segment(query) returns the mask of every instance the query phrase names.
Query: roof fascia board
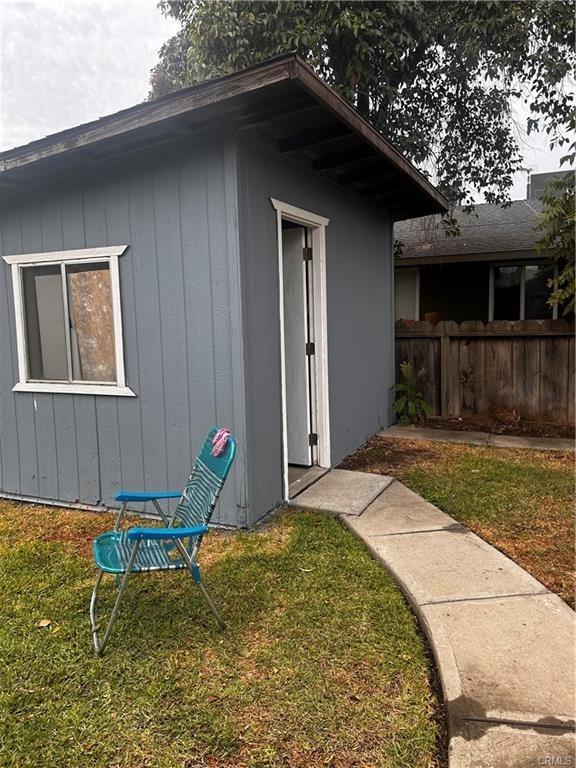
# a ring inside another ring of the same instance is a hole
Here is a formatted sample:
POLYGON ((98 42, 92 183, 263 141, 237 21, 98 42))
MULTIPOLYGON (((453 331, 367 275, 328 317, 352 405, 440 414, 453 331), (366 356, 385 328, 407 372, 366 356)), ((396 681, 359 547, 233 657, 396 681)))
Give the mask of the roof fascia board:
POLYGON ((489 262, 527 259, 532 260, 549 258, 550 253, 546 249, 539 253, 533 250, 526 250, 495 252, 474 253, 468 254, 444 255, 420 257, 414 257, 406 256, 395 259, 395 267, 412 267, 422 265, 434 265, 458 263, 471 262, 489 262))
POLYGON ((214 104, 258 89, 264 86, 289 79, 290 75, 289 65, 291 60, 279 60, 257 70, 248 70, 225 77, 207 81, 191 87, 186 92, 171 100, 164 99, 124 110, 109 117, 74 128, 13 150, 9 150, 0 157, 0 173, 60 154, 72 149, 79 149, 113 137, 128 133, 134 129, 146 127, 167 119, 177 117, 191 111, 214 104))

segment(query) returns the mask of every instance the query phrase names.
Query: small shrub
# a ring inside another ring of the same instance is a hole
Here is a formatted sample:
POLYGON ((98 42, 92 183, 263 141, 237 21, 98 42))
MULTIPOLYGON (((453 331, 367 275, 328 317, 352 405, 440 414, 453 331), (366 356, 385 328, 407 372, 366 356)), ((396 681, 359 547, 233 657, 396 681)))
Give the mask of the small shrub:
POLYGON ((521 421, 521 417, 517 411, 513 409, 497 408, 493 408, 491 414, 496 421, 502 426, 502 432, 507 429, 519 427, 521 421))
POLYGON ((426 374, 426 370, 423 368, 416 373, 413 368, 410 362, 405 361, 400 364, 401 382, 395 385, 396 396, 393 408, 401 424, 418 423, 422 421, 430 412, 430 408, 424 398, 422 390, 422 380, 426 374))

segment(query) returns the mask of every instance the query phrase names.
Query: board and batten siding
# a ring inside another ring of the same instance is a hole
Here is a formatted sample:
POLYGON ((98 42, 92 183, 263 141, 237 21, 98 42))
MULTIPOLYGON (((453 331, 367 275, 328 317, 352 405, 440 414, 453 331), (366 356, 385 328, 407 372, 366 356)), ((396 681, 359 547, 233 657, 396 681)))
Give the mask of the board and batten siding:
POLYGON ((18 374, 11 268, 0 260, 0 493, 32 498, 92 505, 114 505, 113 496, 120 489, 157 490, 182 488, 207 430, 217 423, 238 433, 240 454, 213 519, 220 524, 246 525, 243 444, 243 372, 239 366, 240 304, 237 274, 238 242, 236 209, 235 148, 231 135, 213 129, 111 161, 86 167, 81 175, 66 174, 43 186, 3 195, 0 208, 1 255, 125 244, 130 247, 119 260, 126 381, 137 397, 124 397, 12 392, 18 374))
POLYGON ((246 137, 239 137, 238 153, 240 256, 242 278, 246 404, 248 521, 251 525, 282 499, 282 463, 277 221, 270 197, 331 219, 326 231, 327 320, 331 445, 331 461, 334 466, 380 428, 391 423, 394 377, 394 344, 392 227, 387 213, 331 185, 268 148, 246 137))

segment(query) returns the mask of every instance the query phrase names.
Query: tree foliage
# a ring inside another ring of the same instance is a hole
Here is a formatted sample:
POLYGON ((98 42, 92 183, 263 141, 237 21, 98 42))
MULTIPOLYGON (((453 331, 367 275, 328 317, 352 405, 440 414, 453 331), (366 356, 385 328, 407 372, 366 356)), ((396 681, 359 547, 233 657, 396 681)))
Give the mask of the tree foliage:
POLYGON ((566 133, 572 119, 572 100, 568 85, 574 66, 574 0, 480 0, 451 2, 414 0, 367 2, 284 2, 212 0, 160 0, 161 9, 181 22, 182 31, 165 45, 151 77, 152 97, 212 77, 232 72, 282 53, 294 50, 347 99, 420 168, 433 175, 434 180, 454 203, 471 203, 475 192, 482 191, 487 202, 504 202, 515 171, 520 168, 519 131, 510 108, 514 100, 524 101, 530 115, 524 128, 529 133, 542 130, 548 134, 551 147, 570 143, 566 133))
POLYGON ((540 199, 544 206, 537 228, 541 236, 537 243, 537 250, 549 252, 557 268, 557 276, 548 284, 552 290, 549 300, 549 305, 562 307, 564 315, 575 312, 575 233, 576 223, 575 178, 572 172, 563 176, 553 178, 548 182, 544 194, 540 199))

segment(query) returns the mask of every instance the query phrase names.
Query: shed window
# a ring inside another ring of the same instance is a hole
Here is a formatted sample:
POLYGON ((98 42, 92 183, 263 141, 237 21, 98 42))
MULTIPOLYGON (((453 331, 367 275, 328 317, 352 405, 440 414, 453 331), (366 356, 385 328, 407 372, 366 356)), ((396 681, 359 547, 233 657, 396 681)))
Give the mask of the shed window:
POLYGON ((125 385, 118 266, 118 257, 127 247, 117 247, 3 257, 12 266, 14 286, 20 380, 14 390, 126 395, 134 395, 125 385))

